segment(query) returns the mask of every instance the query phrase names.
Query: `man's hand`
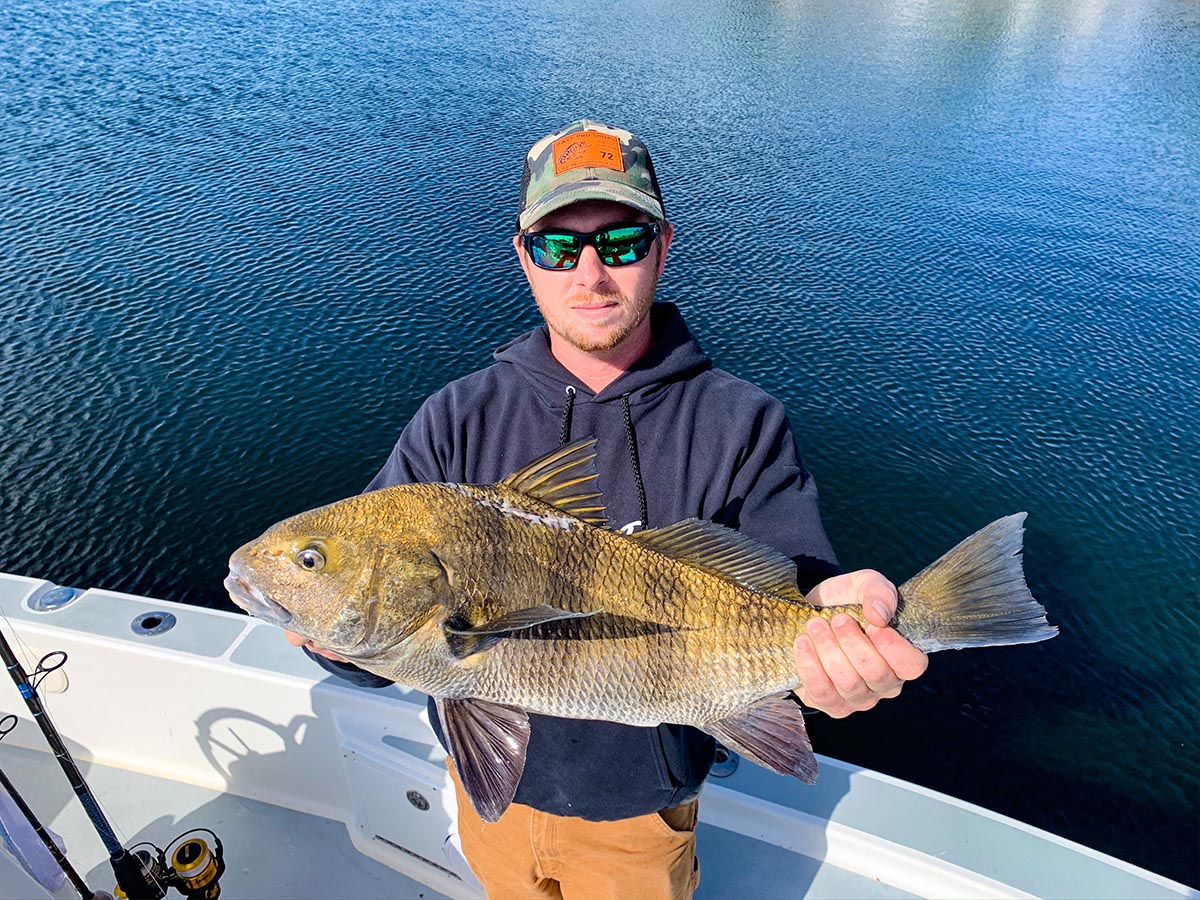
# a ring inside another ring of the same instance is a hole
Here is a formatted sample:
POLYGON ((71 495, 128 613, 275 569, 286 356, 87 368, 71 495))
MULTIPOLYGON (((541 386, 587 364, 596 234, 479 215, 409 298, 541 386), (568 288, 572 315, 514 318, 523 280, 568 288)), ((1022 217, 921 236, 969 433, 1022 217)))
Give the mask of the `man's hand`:
POLYGON ((830 621, 814 616, 794 642, 795 667, 803 684, 795 691, 803 703, 836 718, 872 708, 882 699, 898 696, 904 682, 918 678, 927 669, 928 657, 888 625, 896 611, 898 598, 895 586, 881 574, 872 570, 861 570, 829 578, 817 585, 806 597, 809 603, 818 606, 861 605, 868 624, 865 631, 848 615, 838 614, 830 621))
POLYGON ((318 645, 294 632, 284 629, 286 640, 292 645, 298 647, 302 647, 316 654, 331 660, 339 662, 350 662, 346 658, 332 651, 318 645))

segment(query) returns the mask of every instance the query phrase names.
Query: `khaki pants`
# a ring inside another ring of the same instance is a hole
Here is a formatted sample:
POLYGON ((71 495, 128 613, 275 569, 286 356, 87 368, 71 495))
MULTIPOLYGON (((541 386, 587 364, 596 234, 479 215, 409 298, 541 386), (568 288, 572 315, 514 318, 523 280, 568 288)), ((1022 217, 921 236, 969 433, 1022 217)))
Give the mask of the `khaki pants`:
POLYGON ((458 803, 458 829, 464 855, 486 891, 488 900, 545 900, 689 900, 699 882, 699 866, 694 852, 698 800, 658 812, 618 821, 592 822, 580 818, 551 815, 514 802, 495 824, 484 822, 471 806, 452 763, 448 761, 458 803))

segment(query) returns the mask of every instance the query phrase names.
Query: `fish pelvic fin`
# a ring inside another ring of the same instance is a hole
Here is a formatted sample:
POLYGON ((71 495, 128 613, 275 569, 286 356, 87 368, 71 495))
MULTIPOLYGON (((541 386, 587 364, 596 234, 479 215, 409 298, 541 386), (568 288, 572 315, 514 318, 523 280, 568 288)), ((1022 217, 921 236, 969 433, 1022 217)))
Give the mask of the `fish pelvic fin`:
POLYGON ((787 693, 765 697, 734 715, 701 727, 728 748, 757 764, 808 783, 816 782, 818 765, 808 735, 801 708, 787 693))
POLYGON ((473 626, 464 617, 456 616, 446 620, 442 626, 450 651, 460 659, 486 650, 513 633, 550 622, 568 619, 586 618, 602 611, 598 610, 580 612, 565 610, 543 604, 509 612, 492 620, 473 626))
POLYGON ((774 549, 734 530, 708 520, 689 518, 665 527, 634 533, 632 539, 670 558, 702 569, 755 590, 767 593, 791 602, 803 603, 804 599, 797 586, 797 570, 794 561, 774 549))
POLYGON ((1058 628, 1048 622, 1045 608, 1031 595, 1024 578, 1021 556, 1025 514, 1020 512, 995 521, 970 536, 898 588, 899 604, 893 625, 906 638, 923 651, 1033 643, 1057 636, 1058 628))
POLYGON ((590 524, 600 527, 607 526, 603 496, 598 487, 598 474, 595 464, 595 437, 565 445, 531 462, 502 481, 501 485, 551 505, 561 511, 590 524))
POLYGON ((465 791, 477 813, 487 822, 496 822, 511 802, 523 773, 530 730, 528 714, 522 709, 477 699, 436 698, 436 705, 450 753, 465 791))

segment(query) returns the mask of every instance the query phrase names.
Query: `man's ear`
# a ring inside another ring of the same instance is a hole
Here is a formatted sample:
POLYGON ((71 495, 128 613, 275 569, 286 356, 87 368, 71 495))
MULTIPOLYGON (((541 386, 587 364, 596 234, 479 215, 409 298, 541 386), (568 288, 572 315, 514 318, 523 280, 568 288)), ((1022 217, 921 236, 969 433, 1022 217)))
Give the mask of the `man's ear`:
POLYGON ((665 266, 665 261, 668 249, 674 234, 674 224, 668 221, 663 221, 659 239, 659 244, 660 248, 657 263, 658 276, 661 277, 665 266))
POLYGON ((522 243, 521 234, 513 235, 512 243, 520 264, 528 279, 531 263, 522 243))

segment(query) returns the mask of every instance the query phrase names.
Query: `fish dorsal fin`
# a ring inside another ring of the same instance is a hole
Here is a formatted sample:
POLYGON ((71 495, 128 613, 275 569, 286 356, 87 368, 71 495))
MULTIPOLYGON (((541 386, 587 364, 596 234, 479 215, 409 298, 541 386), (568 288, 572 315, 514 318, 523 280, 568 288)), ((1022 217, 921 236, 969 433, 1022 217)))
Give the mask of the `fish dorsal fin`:
POLYGON ((690 517, 666 527, 634 533, 631 538, 673 559, 693 565, 752 589, 768 593, 792 602, 805 602, 796 584, 796 563, 774 549, 738 532, 713 522, 690 517))
POLYGON ((607 525, 603 496, 598 487, 598 473, 594 464, 596 439, 592 438, 565 445, 531 462, 502 481, 501 485, 549 504, 561 511, 596 526, 603 527, 607 525))

